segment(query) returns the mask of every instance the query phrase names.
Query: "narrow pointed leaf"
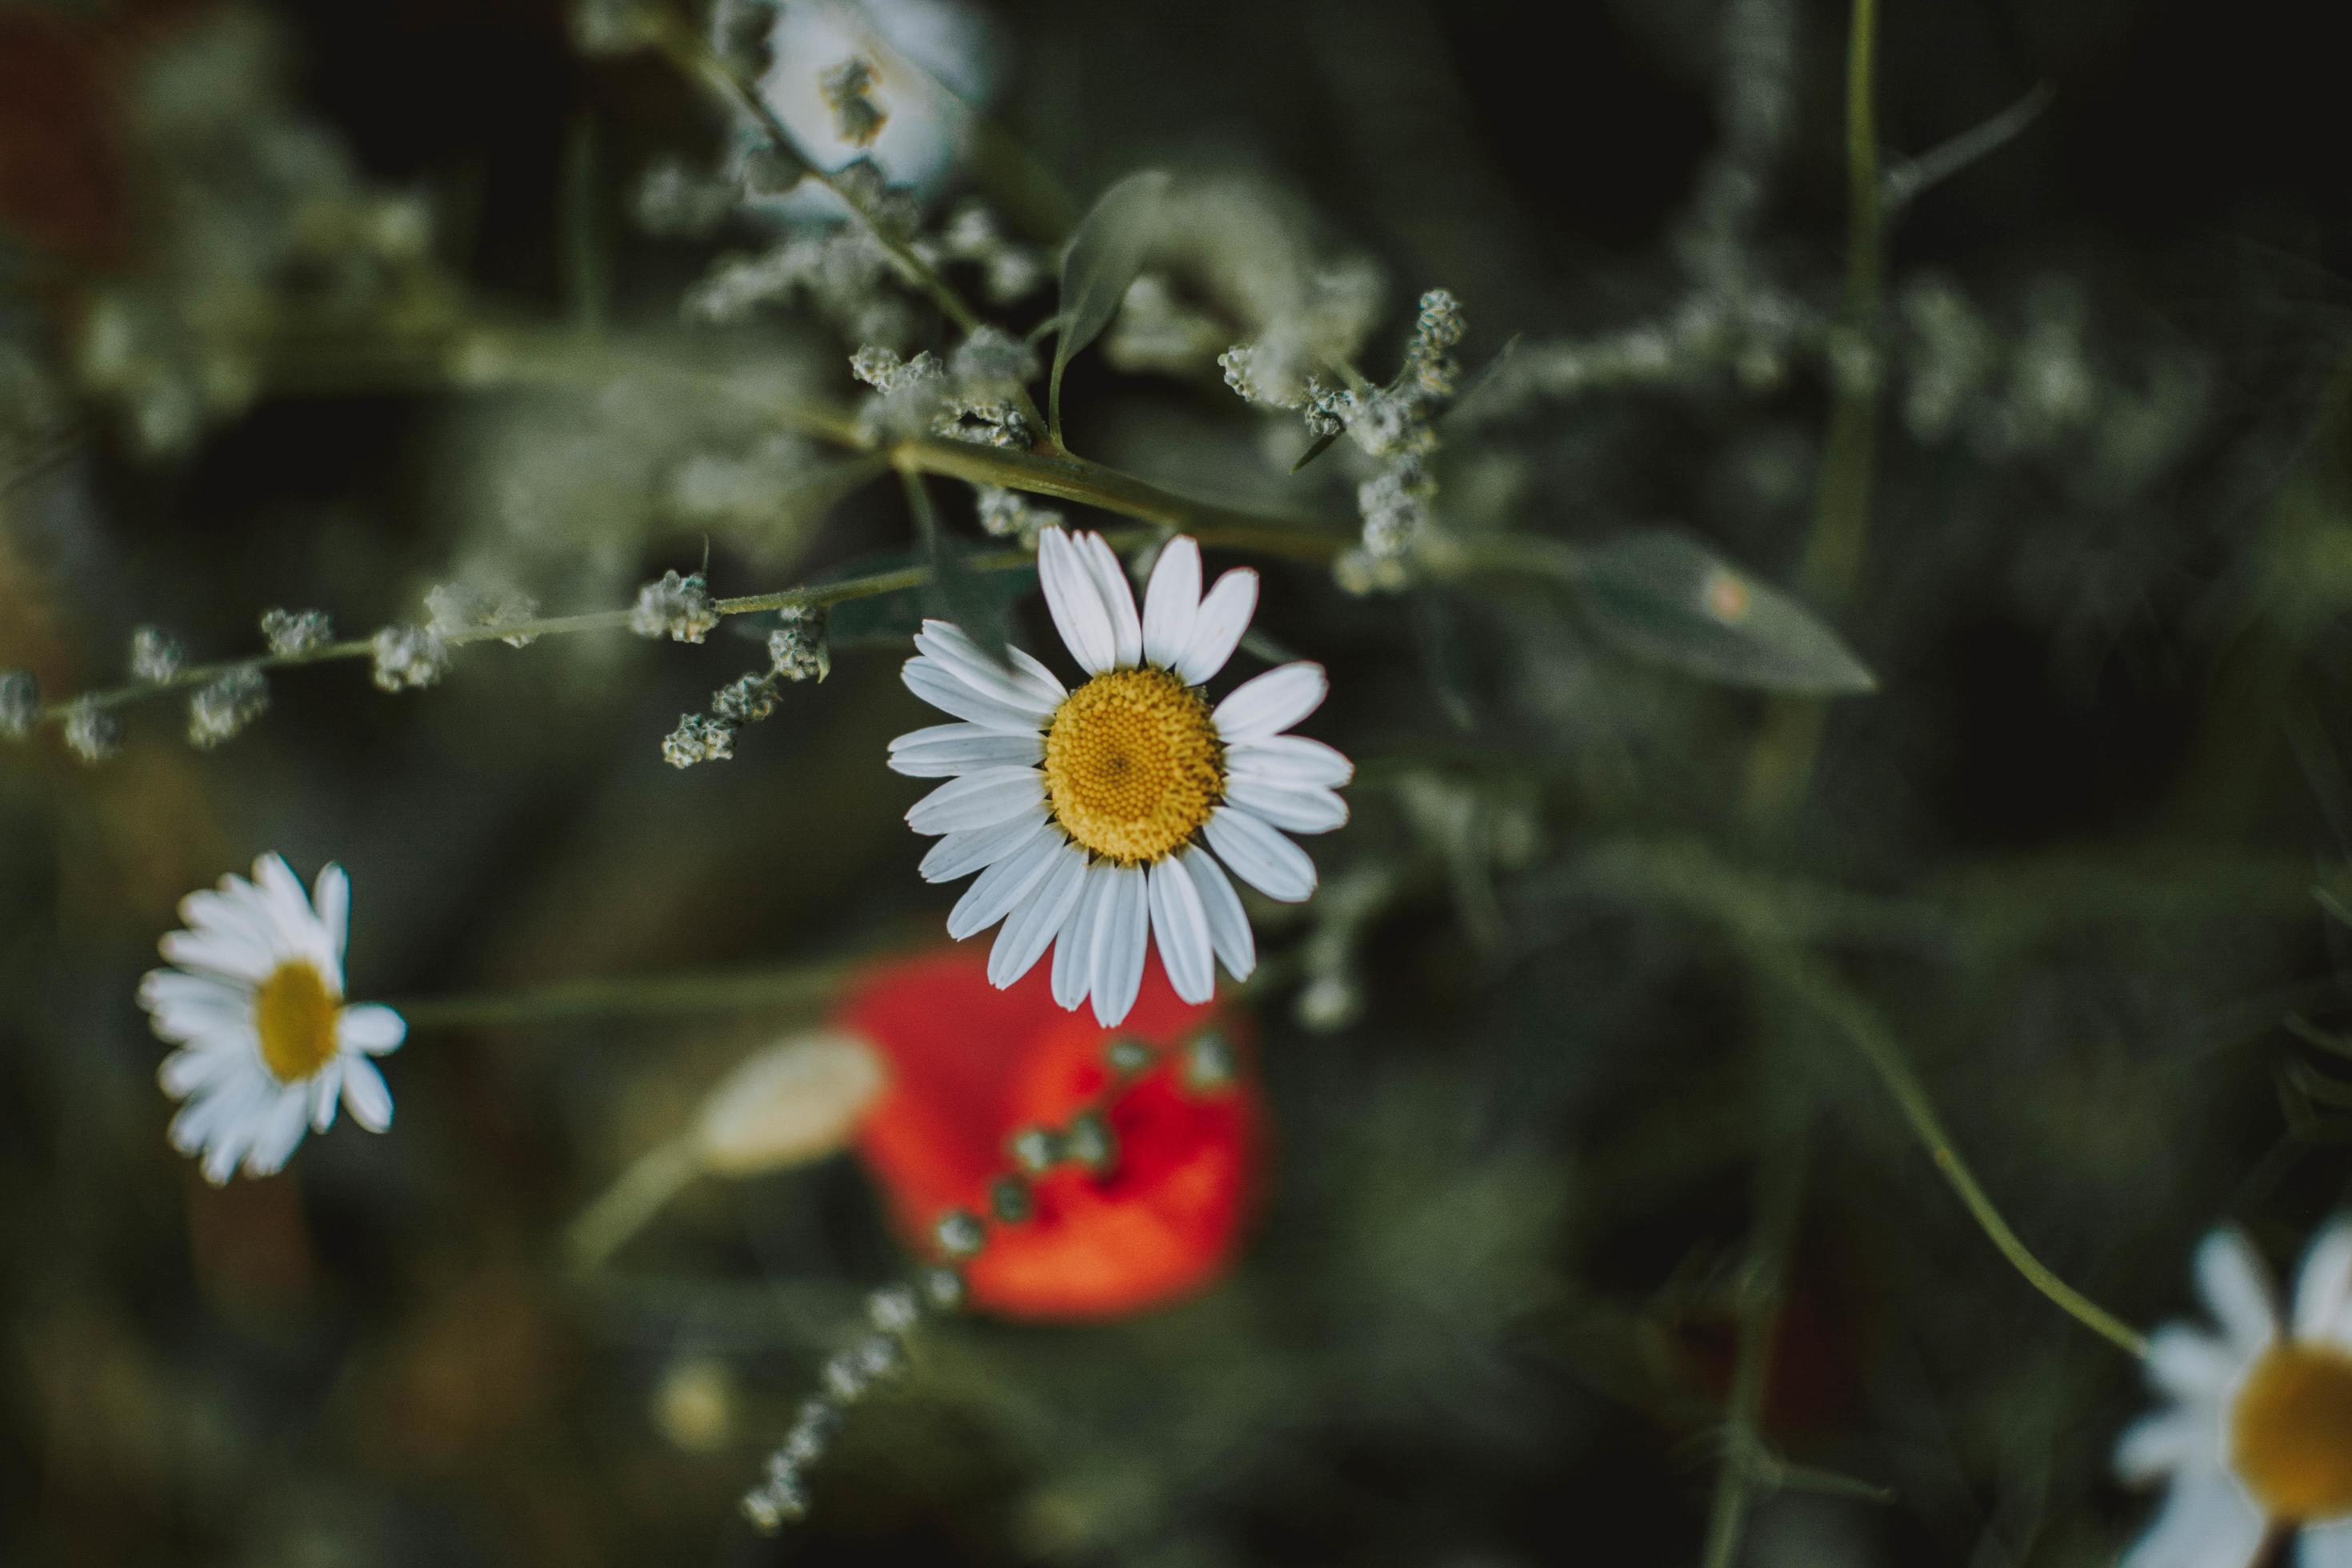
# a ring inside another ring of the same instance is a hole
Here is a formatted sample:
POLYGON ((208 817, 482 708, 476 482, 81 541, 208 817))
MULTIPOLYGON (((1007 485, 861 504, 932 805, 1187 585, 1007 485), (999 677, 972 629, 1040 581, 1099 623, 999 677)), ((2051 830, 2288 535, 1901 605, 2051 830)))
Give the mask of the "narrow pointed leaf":
POLYGON ((1170 177, 1164 171, 1144 170, 1126 176, 1110 186, 1081 221, 1064 256, 1061 273, 1059 312, 1062 320, 1049 384, 1050 425, 1059 439, 1059 387, 1067 363, 1109 325, 1128 288, 1139 273, 1152 238, 1170 177))
POLYGON ((1873 691, 1876 679, 1837 634, 1796 598, 1742 572, 1689 536, 1657 530, 1623 537, 1587 552, 1575 582, 1581 606, 1595 628, 1624 652, 1719 682, 1801 695, 1830 696, 1873 691))

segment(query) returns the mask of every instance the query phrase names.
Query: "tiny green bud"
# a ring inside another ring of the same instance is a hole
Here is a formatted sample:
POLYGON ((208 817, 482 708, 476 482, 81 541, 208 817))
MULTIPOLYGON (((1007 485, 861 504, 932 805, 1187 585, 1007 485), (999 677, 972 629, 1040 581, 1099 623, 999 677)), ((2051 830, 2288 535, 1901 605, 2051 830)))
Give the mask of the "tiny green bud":
POLYGON ((1230 1087, 1237 1073, 1236 1057, 1230 1040, 1220 1032, 1210 1028, 1196 1036, 1186 1047, 1183 1067, 1183 1080, 1186 1088, 1197 1093, 1215 1092, 1230 1087))
POLYGON ((1132 1036, 1122 1035, 1112 1037, 1107 1048, 1107 1059, 1112 1071, 1123 1077, 1131 1077, 1142 1072, 1150 1067, 1153 1058, 1152 1047, 1132 1036))
POLYGON ((927 1270, 922 1279, 922 1287, 925 1297, 935 1310, 943 1312, 952 1312, 961 1310, 966 1298, 967 1289, 962 1276, 954 1268, 942 1267, 927 1270))
POLYGON ((991 1210, 998 1220, 1006 1224, 1019 1224, 1028 1219, 1034 1211, 1030 1189, 1025 1180, 1016 1175, 1003 1175, 996 1178, 991 1184, 989 1196, 991 1210))
POLYGON ((1087 1111, 1074 1119, 1066 1133, 1066 1147, 1072 1161, 1097 1173, 1108 1170, 1117 1158, 1117 1139, 1105 1117, 1097 1111, 1087 1111))
POLYGON ((977 1255, 985 1243, 985 1232, 979 1218, 968 1211, 957 1208, 941 1216, 937 1225, 935 1234, 939 1246, 950 1258, 962 1259, 977 1255))
POLYGON ((1008 1153, 1017 1167, 1031 1176, 1044 1174, 1062 1159, 1062 1141, 1051 1129, 1033 1126, 1020 1130, 1008 1142, 1008 1153))

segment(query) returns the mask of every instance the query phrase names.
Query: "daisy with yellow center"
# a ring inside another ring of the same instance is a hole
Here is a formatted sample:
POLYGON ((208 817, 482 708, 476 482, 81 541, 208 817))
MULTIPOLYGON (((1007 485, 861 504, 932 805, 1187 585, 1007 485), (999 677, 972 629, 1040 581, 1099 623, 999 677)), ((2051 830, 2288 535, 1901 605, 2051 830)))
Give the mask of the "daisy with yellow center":
POLYGON ((1299 661, 1257 675, 1213 705, 1201 688, 1227 664, 1256 606, 1257 575, 1245 568, 1226 572, 1204 596, 1197 542, 1178 535, 1160 553, 1140 611, 1118 558, 1099 535, 1047 529, 1039 537, 1039 577, 1056 629, 1088 679, 1072 691, 1038 660, 1015 648, 1003 666, 951 623, 927 621, 904 679, 916 694, 961 721, 913 731, 891 743, 890 767, 908 776, 947 779, 907 816, 917 832, 940 837, 920 869, 934 883, 981 873, 950 914, 949 933, 959 941, 1003 921, 988 965, 992 983, 1009 987, 1053 948, 1052 993, 1066 1009, 1089 998, 1102 1025, 1119 1024, 1132 1005, 1154 940, 1173 989, 1188 1003, 1211 999, 1217 963, 1238 981, 1255 967, 1254 938, 1228 871, 1275 900, 1304 901, 1317 886, 1314 864, 1286 834, 1328 832, 1348 820, 1338 789, 1352 777, 1352 763, 1328 745, 1284 732, 1316 709, 1328 689, 1321 666, 1299 661))
POLYGON ((2218 1336, 2187 1325, 2167 1325, 2152 1337, 2147 1362, 2151 1381, 2172 1403, 2128 1429, 2118 1444, 2116 1465, 2126 1480, 2169 1480, 2169 1494, 2155 1522, 2124 1556, 2121 1568, 2251 1568, 2277 1535, 2294 1535, 2293 1561, 2303 1568, 2352 1568, 2352 1220, 2337 1220, 2313 1240, 2299 1271, 2288 1320, 2282 1325, 2263 1266, 2242 1234, 2224 1230, 2206 1239, 2196 1258, 2197 1279, 2221 1331, 2218 1336))
POLYGON ((191 893, 179 906, 187 928, 163 936, 159 950, 173 967, 151 971, 141 983, 140 999, 158 1037, 182 1047, 163 1062, 158 1078, 166 1093, 185 1102, 170 1127, 171 1142, 183 1153, 200 1156, 205 1177, 218 1185, 240 1167, 256 1177, 280 1170, 308 1131, 325 1131, 341 1103, 361 1125, 377 1132, 389 1127, 393 1108, 389 1089, 370 1058, 394 1050, 404 1037, 405 1022, 388 1006, 343 1001, 343 959, 348 925, 349 881, 340 866, 328 865, 308 894, 281 858, 267 854, 255 861, 252 880, 227 875, 215 889, 191 893))

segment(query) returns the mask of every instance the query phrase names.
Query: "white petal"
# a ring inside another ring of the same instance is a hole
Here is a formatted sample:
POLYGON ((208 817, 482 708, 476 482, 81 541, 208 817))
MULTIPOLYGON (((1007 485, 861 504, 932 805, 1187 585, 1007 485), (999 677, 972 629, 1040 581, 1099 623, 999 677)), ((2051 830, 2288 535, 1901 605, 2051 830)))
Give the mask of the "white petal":
POLYGON ((2296 1547, 2296 1560, 2301 1568, 2352 1568, 2352 1521, 2340 1521, 2333 1523, 2307 1526, 2301 1531, 2296 1547))
POLYGON ((2180 1399, 2218 1403, 2245 1367, 2246 1358, 2223 1342, 2205 1332, 2179 1324, 2166 1324, 2156 1330, 2150 1337, 2145 1369, 2152 1385, 2180 1399))
POLYGON ((344 1061, 345 1073, 341 1091, 342 1101, 354 1121, 368 1131, 379 1133, 389 1129, 393 1117, 393 1101, 386 1081, 373 1062, 362 1058, 352 1058, 344 1061))
POLYGON ((167 1056, 158 1067, 158 1083, 166 1094, 178 1100, 226 1083, 249 1065, 236 1047, 220 1045, 206 1048, 181 1049, 167 1056))
POLYGON ((992 948, 989 964, 989 981, 1000 989, 1009 987, 1028 973, 1068 921, 1084 885, 1087 857, 1066 840, 1054 846, 1049 868, 1026 901, 1007 919, 992 948))
POLYGON ((1255 968, 1254 935, 1238 896, 1221 865, 1206 851, 1195 847, 1183 850, 1178 858, 1191 876, 1199 893, 1213 950, 1230 975, 1237 982, 1245 980, 1255 968))
MULTIPOLYGON (((340 963, 340 956, 329 944, 326 931, 310 904, 309 893, 280 855, 271 854, 257 858, 253 868, 254 880, 268 900, 279 927, 280 956, 300 956, 340 963)), ((339 973, 329 979, 339 979, 339 973)))
POLYGON ((267 897, 246 879, 232 876, 223 878, 218 889, 198 889, 185 896, 178 906, 181 919, 191 933, 210 939, 224 939, 267 955, 273 964, 281 949, 278 920, 267 897))
POLYGON ((1089 963, 1089 986, 1095 1017, 1105 1027, 1116 1026, 1125 1018, 1138 994, 1148 944, 1149 921, 1145 873, 1138 867, 1113 867, 1097 914, 1089 963))
POLYGON ((1197 543, 1190 536, 1177 535, 1163 546, 1148 584, 1142 624, 1143 655, 1150 664, 1173 670, 1189 647, 1199 612, 1202 580, 1201 554, 1197 543))
POLYGON ((1036 887, 1054 865, 1055 853, 1065 842, 1057 833, 1041 827, 1028 842, 982 873, 951 910, 946 928, 950 938, 961 942, 1003 920, 1031 889, 1036 887))
POLYGON ((1089 531, 1076 535, 1075 542, 1096 583, 1112 626, 1115 664, 1119 667, 1132 667, 1142 662, 1143 637, 1131 584, 1117 554, 1099 533, 1089 531))
POLYGON ((1066 694, 1057 681, 1038 682, 1031 674, 997 665, 977 643, 951 623, 928 619, 914 639, 917 647, 970 687, 1037 720, 1051 712, 1066 694))
POLYGON ((182 968, 224 975, 255 985, 276 968, 278 958, 272 952, 238 935, 233 935, 215 926, 201 931, 176 931, 166 933, 158 942, 159 951, 166 961, 182 968))
POLYGON ((1207 1003, 1214 993, 1213 951, 1206 917, 1196 886, 1188 873, 1172 857, 1151 865, 1147 874, 1150 923, 1171 986, 1181 1000, 1194 1004, 1207 1003))
POLYGON ((205 1180, 216 1186, 225 1184, 234 1173, 238 1162, 261 1129, 265 1108, 256 1105, 248 1114, 233 1122, 226 1122, 199 1145, 204 1150, 200 1168, 205 1180))
POLYGON ((1328 679, 1321 665, 1300 660, 1268 671, 1234 689, 1215 709, 1213 719, 1221 738, 1230 746, 1274 735, 1302 720, 1321 703, 1328 691, 1328 679))
POLYGON ((1006 821, 986 828, 946 834, 926 855, 918 868, 925 880, 935 884, 950 881, 993 865, 1024 845, 1047 819, 1042 804, 1006 821))
POLYGON ((1088 674, 1098 674, 1114 667, 1117 647, 1110 613, 1102 601, 1097 583, 1080 551, 1057 526, 1042 530, 1039 538, 1039 573, 1050 614, 1071 655, 1088 674))
POLYGON ((2118 1478, 2139 1486, 2183 1469, 2209 1470, 2220 1464, 2221 1419, 2219 1411, 2176 1408, 2141 1419, 2126 1428, 2117 1442, 2114 1463, 2118 1478))
POLYGON ((907 812, 907 822, 918 834, 935 835, 988 827, 1014 817, 1044 801, 1044 777, 1034 768, 1000 765, 955 777, 933 790, 907 812))
POLYGON ((1229 804, 1257 816, 1276 827, 1297 833, 1319 833, 1336 830, 1349 820, 1348 805, 1331 790, 1317 787, 1297 788, 1271 785, 1252 777, 1229 777, 1224 795, 1229 804))
POLYGON ((1308 856, 1287 838, 1249 814, 1222 806, 1211 816, 1204 833, 1210 847, 1234 874, 1270 898, 1281 902, 1300 902, 1311 896, 1316 885, 1316 871, 1308 856))
POLYGON ((340 964, 347 952, 350 887, 348 875, 339 864, 330 862, 321 868, 316 880, 314 897, 318 919, 329 944, 330 952, 340 964))
POLYGON ((2198 1479, 2184 1478, 2173 1486, 2154 1524, 2122 1555, 2117 1568, 2249 1568, 2266 1534, 2265 1523, 2241 1489, 2225 1475, 2216 1472, 2198 1479))
POLYGON ((1034 763, 1043 759, 1043 735, 1034 729, 1025 733, 1009 733, 970 723, 961 722, 929 727, 896 738, 890 742, 887 766, 905 776, 947 778, 988 766, 1034 763))
POLYGON ((343 1059, 340 1057, 327 1064, 304 1085, 307 1100, 310 1131, 315 1133, 323 1133, 331 1129, 334 1120, 339 1096, 346 1077, 343 1059))
POLYGON ((242 1165, 247 1175, 268 1176, 279 1172, 308 1132, 310 1118, 309 1095, 301 1086, 283 1086, 259 1123, 242 1165))
POLYGON ((2195 1257, 2195 1274, 2205 1299, 2225 1333, 2242 1352, 2256 1352, 2269 1344, 2276 1333, 2275 1315, 2266 1272, 2245 1236, 2232 1227, 2214 1231, 2201 1244, 2195 1257))
POLYGON ((254 992, 249 986, 174 970, 156 970, 143 976, 138 998, 151 1015, 151 1026, 161 1039, 190 1045, 218 1037, 241 1038, 250 1033, 254 992))
POLYGON ((1057 940, 1051 973, 1052 992, 1058 1005, 1073 1011, 1086 999, 1091 980, 1092 947, 1116 868, 1105 860, 1087 866, 1078 900, 1057 940))
POLYGON ((1231 776, 1253 778, 1290 787, 1340 787, 1352 781, 1353 764, 1345 755, 1322 742, 1297 735, 1270 735, 1227 750, 1227 767, 1231 776))
POLYGON ((404 1040, 407 1024, 394 1009, 380 1004, 353 1004, 343 1008, 338 1022, 338 1041, 344 1049, 372 1056, 387 1054, 396 1049, 404 1040))
POLYGON ((2324 1226, 2310 1243, 2297 1276, 2292 1318, 2294 1331, 2298 1337, 2317 1338, 2324 1336, 2340 1315, 2352 1290, 2352 1221, 2340 1216, 2324 1226))
POLYGON ((1034 733, 1039 729, 1035 718, 971 687, 947 667, 926 656, 918 655, 902 668, 902 681, 921 700, 949 713, 991 730, 1012 733, 1034 733))
POLYGON ((189 1099, 170 1122, 166 1137, 174 1150, 188 1155, 208 1146, 225 1132, 247 1119, 247 1111, 258 1111, 263 1102, 257 1067, 254 1074, 237 1073, 226 1077, 205 1091, 189 1099))
POLYGON ((1202 685, 1223 668, 1247 629, 1255 608, 1258 593, 1258 575, 1253 568, 1235 568, 1223 574, 1200 605, 1189 646, 1175 668, 1178 675, 1189 685, 1202 685))

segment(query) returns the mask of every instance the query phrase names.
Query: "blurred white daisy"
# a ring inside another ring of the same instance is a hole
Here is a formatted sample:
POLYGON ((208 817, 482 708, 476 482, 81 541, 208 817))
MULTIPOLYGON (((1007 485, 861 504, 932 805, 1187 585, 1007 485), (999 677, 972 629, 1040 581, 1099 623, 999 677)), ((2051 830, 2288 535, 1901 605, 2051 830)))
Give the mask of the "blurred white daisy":
POLYGON ((2151 1383, 2171 1404, 2126 1431, 2115 1457, 2119 1474, 2133 1482, 2168 1481, 2168 1494, 2154 1523, 2122 1558, 2122 1568, 2250 1568, 2275 1535, 2294 1534, 2294 1562, 2305 1568, 2352 1568, 2352 1220, 2339 1219, 2324 1229, 2309 1247, 2295 1284, 2289 1320, 2281 1324, 2270 1281, 2246 1238, 2235 1231, 2216 1232, 2201 1245, 2196 1259, 2197 1282, 2221 1331, 2218 1336, 2184 1324, 2166 1325, 2151 1338, 2147 1363, 2151 1383))
MULTIPOLYGON (((793 0, 778 7, 769 39, 770 68, 757 85, 761 97, 811 162, 832 172, 858 158, 870 158, 892 184, 928 195, 943 184, 961 157, 974 108, 988 102, 1000 72, 1001 42, 987 16, 957 0, 866 0, 858 5, 837 0, 793 0), (863 138, 849 136, 827 86, 845 66, 860 65, 867 100, 882 114, 877 126, 863 138)), ((758 204, 790 219, 846 216, 837 197, 811 181, 786 194, 758 204)))
POLYGON ((204 1175, 217 1185, 241 1166, 251 1176, 279 1171, 309 1130, 323 1131, 332 1123, 339 1100, 362 1127, 380 1132, 390 1125, 394 1105, 383 1077, 369 1058, 394 1050, 404 1038, 405 1022, 381 1004, 345 1005, 342 963, 347 933, 350 881, 341 867, 330 864, 319 874, 314 902, 280 857, 267 854, 255 861, 252 880, 226 875, 216 889, 192 892, 179 905, 186 929, 165 934, 158 946, 173 967, 150 971, 142 981, 140 999, 158 1037, 183 1047, 162 1062, 158 1078, 166 1093, 185 1102, 170 1127, 170 1142, 184 1154, 201 1155, 204 1175))
POLYGON ((1003 921, 988 968, 996 986, 1012 985, 1057 942, 1050 978, 1056 1001, 1073 1010, 1088 995, 1102 1025, 1120 1023, 1135 999, 1151 937, 1177 994, 1197 1004, 1213 996, 1216 961, 1238 981, 1255 967, 1254 938, 1226 869, 1276 900, 1304 901, 1317 886, 1313 862, 1286 834, 1328 832, 1348 819, 1336 788, 1349 781, 1353 764, 1328 744, 1282 733, 1321 703, 1328 685, 1320 665, 1297 661, 1255 677, 1213 707, 1201 687, 1223 667, 1249 624, 1258 592, 1254 571, 1229 570, 1203 597, 1200 550, 1190 537, 1172 538, 1158 558, 1140 616, 1120 563, 1101 536, 1047 528, 1039 538, 1040 577, 1055 627, 1089 679, 1070 691, 1039 661, 1015 648, 1002 667, 955 625, 927 621, 903 678, 919 697, 963 721, 919 730, 892 742, 890 767, 905 775, 948 779, 907 814, 917 832, 942 837, 920 864, 931 882, 982 873, 950 914, 949 934, 960 941, 1003 921))

